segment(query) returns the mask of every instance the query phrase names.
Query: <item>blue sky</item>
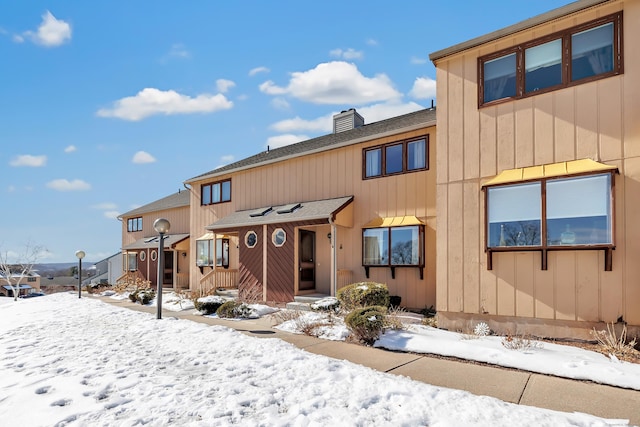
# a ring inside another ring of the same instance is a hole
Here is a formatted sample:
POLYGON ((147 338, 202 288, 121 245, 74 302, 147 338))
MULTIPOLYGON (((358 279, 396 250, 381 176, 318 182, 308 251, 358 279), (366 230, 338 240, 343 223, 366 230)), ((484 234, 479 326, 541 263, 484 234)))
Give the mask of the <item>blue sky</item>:
POLYGON ((368 123, 428 107, 435 96, 435 71, 428 54, 569 3, 561 0, 516 1, 512 0, 474 1, 327 1, 317 2, 285 1, 73 1, 5 0, 0 3, 0 196, 1 203, 0 250, 11 257, 24 251, 27 243, 44 246, 48 252, 39 258, 44 262, 73 262, 78 248, 87 252, 86 260, 94 262, 120 251, 121 225, 116 216, 179 190, 184 180, 267 149, 332 132, 331 115, 354 106, 368 123))

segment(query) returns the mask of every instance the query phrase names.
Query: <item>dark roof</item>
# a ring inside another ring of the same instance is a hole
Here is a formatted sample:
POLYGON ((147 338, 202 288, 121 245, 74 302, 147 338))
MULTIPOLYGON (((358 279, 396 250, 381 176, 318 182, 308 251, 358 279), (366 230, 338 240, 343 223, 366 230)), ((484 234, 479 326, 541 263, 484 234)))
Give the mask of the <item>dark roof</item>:
POLYGON ((365 125, 348 131, 318 137, 290 145, 265 151, 194 177, 184 181, 186 183, 235 171, 283 160, 287 158, 296 157, 307 154, 328 150, 361 142, 389 134, 398 133, 402 131, 435 125, 436 117, 435 108, 429 108, 365 125))
POLYGON ((434 52, 429 55, 430 60, 434 62, 440 59, 493 41, 516 33, 553 20, 558 19, 583 10, 612 0, 579 0, 566 5, 541 14, 504 28, 469 40, 441 50, 434 52))
POLYGON ((178 192, 140 207, 119 215, 118 218, 122 218, 127 217, 140 215, 146 213, 175 208, 182 207, 190 205, 190 193, 186 190, 178 191, 178 192))
MULTIPOLYGON (((159 248, 159 236, 155 236, 146 237, 136 240, 135 242, 125 246, 121 249, 125 250, 139 250, 151 248, 159 248)), ((170 234, 164 235, 163 246, 168 249, 172 247, 190 236, 188 233, 184 233, 180 234, 170 234)))
POLYGON ((327 219, 353 201, 353 196, 348 196, 339 198, 312 201, 276 206, 268 206, 261 208, 238 211, 227 216, 206 227, 207 230, 221 230, 247 226, 269 224, 275 224, 299 221, 307 221, 312 220, 327 219))

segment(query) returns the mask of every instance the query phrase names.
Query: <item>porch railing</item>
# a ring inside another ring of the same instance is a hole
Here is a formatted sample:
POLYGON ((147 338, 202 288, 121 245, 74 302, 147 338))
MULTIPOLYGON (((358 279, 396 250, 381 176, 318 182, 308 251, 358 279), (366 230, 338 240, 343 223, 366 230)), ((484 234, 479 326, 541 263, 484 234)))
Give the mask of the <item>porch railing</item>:
POLYGON ((134 285, 138 278, 142 282, 147 281, 139 270, 135 270, 133 271, 126 271, 120 276, 116 279, 116 285, 126 285, 124 284, 134 285))
POLYGON ((204 289, 221 288, 237 288, 239 275, 237 269, 213 269, 203 276, 200 281, 200 287, 204 289))

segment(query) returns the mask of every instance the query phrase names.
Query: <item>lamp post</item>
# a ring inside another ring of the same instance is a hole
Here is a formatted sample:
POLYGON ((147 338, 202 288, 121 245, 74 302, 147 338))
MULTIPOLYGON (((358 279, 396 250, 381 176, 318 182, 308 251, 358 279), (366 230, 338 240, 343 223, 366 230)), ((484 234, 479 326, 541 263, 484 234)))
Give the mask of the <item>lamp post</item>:
POLYGON ((79 261, 78 274, 78 297, 81 298, 81 282, 82 264, 82 260, 85 256, 85 252, 81 250, 79 250, 75 252, 75 254, 79 261))
POLYGON ((159 244, 158 263, 157 286, 157 319, 162 319, 162 291, 164 271, 164 235, 170 230, 170 223, 167 219, 159 218, 154 221, 153 226, 155 230, 159 233, 159 244))

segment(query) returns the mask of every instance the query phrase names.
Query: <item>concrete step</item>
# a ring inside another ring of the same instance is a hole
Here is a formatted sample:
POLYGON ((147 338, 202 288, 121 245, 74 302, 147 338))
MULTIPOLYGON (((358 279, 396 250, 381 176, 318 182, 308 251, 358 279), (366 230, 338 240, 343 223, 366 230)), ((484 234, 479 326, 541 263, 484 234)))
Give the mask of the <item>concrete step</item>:
POLYGON ((310 294, 295 296, 294 299, 295 302, 304 303, 308 303, 310 304, 318 301, 322 299, 331 296, 327 294, 317 293, 312 293, 314 294, 310 294))
POLYGON ((306 311, 311 311, 310 305, 312 304, 308 303, 300 302, 293 301, 295 302, 290 302, 286 304, 285 308, 289 310, 306 311))

